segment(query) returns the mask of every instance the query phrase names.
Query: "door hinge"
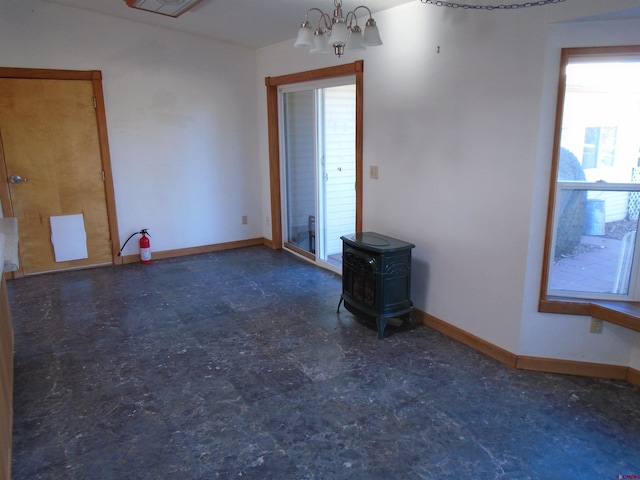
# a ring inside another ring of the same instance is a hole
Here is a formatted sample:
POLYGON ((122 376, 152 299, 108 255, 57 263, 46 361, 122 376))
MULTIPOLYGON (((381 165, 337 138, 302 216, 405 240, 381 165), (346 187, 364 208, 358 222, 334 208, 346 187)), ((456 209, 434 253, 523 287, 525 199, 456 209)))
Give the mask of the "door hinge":
POLYGON ((95 96, 94 95, 93 100, 94 109, 97 109, 97 101, 95 96))
POLYGON ((103 171, 105 170, 101 171, 102 181, 104 182, 106 181, 105 176, 105 172, 103 171))

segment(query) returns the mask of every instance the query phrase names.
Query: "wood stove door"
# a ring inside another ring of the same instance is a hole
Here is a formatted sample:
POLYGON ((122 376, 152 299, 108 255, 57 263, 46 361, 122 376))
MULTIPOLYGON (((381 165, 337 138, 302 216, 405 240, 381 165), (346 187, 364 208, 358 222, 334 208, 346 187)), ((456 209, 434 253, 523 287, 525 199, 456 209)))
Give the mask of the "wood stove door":
POLYGON ((350 297, 354 301, 360 303, 364 308, 376 309, 376 285, 375 258, 368 255, 361 255, 356 251, 347 247, 344 251, 343 256, 343 293, 350 297))

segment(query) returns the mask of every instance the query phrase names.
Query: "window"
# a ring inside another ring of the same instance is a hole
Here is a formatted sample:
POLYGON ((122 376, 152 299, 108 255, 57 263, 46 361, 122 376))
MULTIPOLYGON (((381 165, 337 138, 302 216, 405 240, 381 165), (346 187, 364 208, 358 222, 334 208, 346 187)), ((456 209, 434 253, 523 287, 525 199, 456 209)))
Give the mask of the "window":
MULTIPOLYGON (((640 251, 637 232, 640 210, 640 47, 571 48, 563 50, 556 125, 556 133, 545 252, 541 306, 546 300, 583 302, 606 301, 640 302, 640 251)), ((566 314, 575 312, 558 309, 566 314)))

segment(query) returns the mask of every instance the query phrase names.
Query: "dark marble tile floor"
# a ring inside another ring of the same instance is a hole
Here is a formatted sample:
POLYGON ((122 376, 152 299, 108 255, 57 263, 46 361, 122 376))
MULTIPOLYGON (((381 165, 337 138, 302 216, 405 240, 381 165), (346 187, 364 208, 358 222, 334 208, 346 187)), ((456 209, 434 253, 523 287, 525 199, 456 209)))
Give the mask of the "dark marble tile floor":
POLYGON ((397 332, 383 340, 343 309, 336 315, 341 285, 338 276, 305 263, 285 253, 254 247, 154 262, 38 276, 8 282, 15 328, 14 479, 484 479, 617 479, 640 474, 640 389, 624 382, 512 370, 427 327, 397 332))

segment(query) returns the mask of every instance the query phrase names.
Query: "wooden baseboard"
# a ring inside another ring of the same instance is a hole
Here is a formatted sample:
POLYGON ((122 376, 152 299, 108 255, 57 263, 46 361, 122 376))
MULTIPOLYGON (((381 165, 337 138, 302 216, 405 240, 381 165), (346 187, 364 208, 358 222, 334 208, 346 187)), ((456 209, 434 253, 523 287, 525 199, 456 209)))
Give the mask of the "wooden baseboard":
POLYGON ((599 378, 607 378, 619 380, 626 380, 628 375, 628 367, 585 362, 526 356, 518 356, 516 368, 526 370, 594 377, 599 378))
MULTIPOLYGON (((208 245, 181 249, 162 251, 152 251, 152 259, 165 259, 213 252, 247 247, 261 245, 270 246, 271 241, 261 237, 256 238, 208 245)), ((122 264, 138 263, 141 257, 137 254, 120 257, 122 264)))
POLYGON ((626 380, 630 383, 636 385, 636 386, 640 386, 640 371, 629 367, 626 380))
POLYGON ((512 368, 535 371, 621 380, 625 380, 632 384, 640 386, 640 371, 628 367, 540 357, 518 356, 431 315, 415 308, 414 315, 417 320, 434 329, 512 368))
POLYGON ((415 309, 414 312, 416 319, 436 330, 472 348, 515 369, 517 362, 517 356, 514 354, 465 331, 422 311, 415 309))

